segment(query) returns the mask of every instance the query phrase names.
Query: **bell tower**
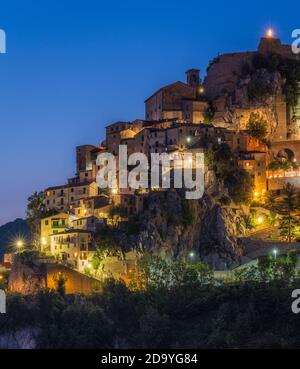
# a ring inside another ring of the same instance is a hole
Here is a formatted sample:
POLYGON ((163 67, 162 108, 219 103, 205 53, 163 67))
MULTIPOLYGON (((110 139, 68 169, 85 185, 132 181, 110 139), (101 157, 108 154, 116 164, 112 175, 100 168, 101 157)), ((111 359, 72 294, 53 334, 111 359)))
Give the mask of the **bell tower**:
POLYGON ((186 71, 187 79, 187 83, 189 86, 197 88, 200 84, 200 70, 198 69, 188 69, 190 70, 186 71))

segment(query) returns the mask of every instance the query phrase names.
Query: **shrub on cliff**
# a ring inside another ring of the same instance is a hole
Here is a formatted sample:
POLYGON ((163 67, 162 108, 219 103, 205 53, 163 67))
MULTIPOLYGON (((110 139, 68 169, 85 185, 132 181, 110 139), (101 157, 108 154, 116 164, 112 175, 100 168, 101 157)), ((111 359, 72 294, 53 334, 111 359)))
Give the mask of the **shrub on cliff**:
POLYGON ((249 134, 253 137, 260 140, 264 140, 265 139, 268 132, 267 129, 268 125, 266 120, 258 113, 254 112, 253 111, 250 115, 246 128, 249 134))

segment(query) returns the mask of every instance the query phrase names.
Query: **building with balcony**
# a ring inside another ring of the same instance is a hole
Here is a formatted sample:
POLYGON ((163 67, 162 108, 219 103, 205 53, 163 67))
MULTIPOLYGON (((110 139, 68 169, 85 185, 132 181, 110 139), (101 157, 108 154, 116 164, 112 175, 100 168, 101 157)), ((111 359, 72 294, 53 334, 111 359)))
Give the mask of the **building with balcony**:
POLYGON ((59 211, 69 212, 75 207, 77 206, 79 200, 85 198, 98 195, 99 191, 96 182, 80 182, 78 183, 73 183, 60 186, 50 187, 45 190, 45 205, 48 210, 53 209, 59 211))
POLYGON ((80 229, 72 229, 50 235, 50 253, 59 261, 83 273, 91 267, 90 261, 93 256, 95 252, 95 248, 93 242, 93 235, 91 231, 80 229))
POLYGON ((71 225, 70 218, 69 214, 61 212, 60 213, 41 219, 41 241, 40 239, 41 247, 41 251, 47 253, 51 252, 50 251, 50 243, 51 239, 50 237, 51 235, 65 231, 70 228, 71 225))

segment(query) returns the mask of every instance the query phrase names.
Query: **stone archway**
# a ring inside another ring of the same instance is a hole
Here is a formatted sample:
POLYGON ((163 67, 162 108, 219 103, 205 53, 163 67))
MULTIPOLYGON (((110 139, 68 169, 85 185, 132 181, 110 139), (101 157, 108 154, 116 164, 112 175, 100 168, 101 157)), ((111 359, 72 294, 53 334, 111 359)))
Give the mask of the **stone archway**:
POLYGON ((284 148, 280 150, 279 150, 277 154, 277 158, 281 160, 286 161, 294 162, 295 156, 294 152, 290 149, 288 148, 284 148))

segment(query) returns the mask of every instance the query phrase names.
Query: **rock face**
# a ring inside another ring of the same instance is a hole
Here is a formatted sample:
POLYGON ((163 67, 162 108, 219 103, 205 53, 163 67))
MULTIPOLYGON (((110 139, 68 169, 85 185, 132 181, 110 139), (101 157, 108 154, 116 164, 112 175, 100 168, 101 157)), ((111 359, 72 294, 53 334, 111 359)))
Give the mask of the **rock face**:
POLYGON ((46 275, 46 265, 37 261, 33 257, 29 257, 21 254, 20 255, 16 254, 13 259, 13 266, 9 278, 9 290, 14 292, 21 293, 26 295, 33 294, 38 290, 47 286, 46 275))
POLYGON ((282 45, 279 39, 271 38, 262 38, 257 51, 233 53, 224 54, 220 55, 210 63, 205 81, 205 85, 206 95, 213 107, 215 112, 213 120, 214 124, 223 127, 234 130, 245 129, 251 112, 259 113, 268 123, 269 140, 280 141, 285 140, 288 138, 299 139, 300 135, 300 131, 295 130, 295 127, 289 127, 293 122, 288 118, 291 112, 283 92, 286 81, 278 71, 272 71, 266 69, 253 61, 263 55, 277 54, 286 59, 297 59, 288 45, 282 45))
POLYGON ((124 232, 123 243, 141 253, 148 252, 159 255, 172 258, 186 257, 191 250, 196 251, 200 259, 208 264, 215 269, 225 269, 240 258, 242 254, 242 249, 237 240, 237 236, 241 236, 245 234, 244 223, 242 219, 246 215, 240 210, 236 209, 235 211, 229 207, 222 207, 219 203, 215 202, 211 196, 206 193, 201 200, 184 200, 184 196, 175 191, 170 191, 166 192, 159 192, 151 194, 146 206, 146 210, 139 221, 140 225, 139 230, 136 234, 126 237, 124 232))

